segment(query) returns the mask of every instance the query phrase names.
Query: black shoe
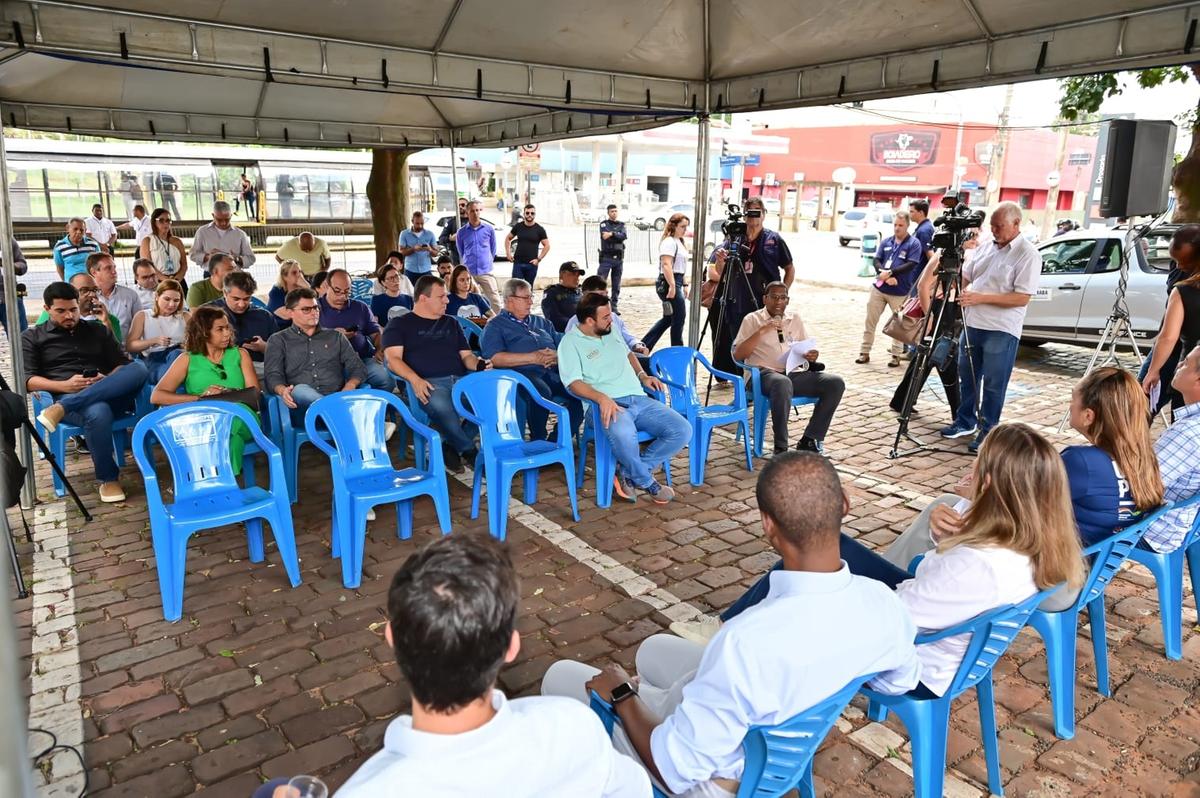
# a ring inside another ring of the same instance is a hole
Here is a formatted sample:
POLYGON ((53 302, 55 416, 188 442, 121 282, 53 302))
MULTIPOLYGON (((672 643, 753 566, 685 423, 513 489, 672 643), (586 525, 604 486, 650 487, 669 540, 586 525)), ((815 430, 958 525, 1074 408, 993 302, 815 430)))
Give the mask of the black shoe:
POLYGON ((443 450, 444 466, 447 472, 454 474, 462 474, 465 470, 462 459, 458 452, 448 445, 444 445, 443 450))
POLYGON ((474 468, 478 453, 478 451, 474 446, 459 455, 464 466, 474 468))
POLYGON ((79 454, 91 454, 84 436, 73 436, 71 439, 74 445, 75 452, 79 454))
POLYGON ((821 442, 815 440, 807 436, 803 436, 795 447, 797 451, 808 451, 820 454, 823 454, 823 448, 821 442))

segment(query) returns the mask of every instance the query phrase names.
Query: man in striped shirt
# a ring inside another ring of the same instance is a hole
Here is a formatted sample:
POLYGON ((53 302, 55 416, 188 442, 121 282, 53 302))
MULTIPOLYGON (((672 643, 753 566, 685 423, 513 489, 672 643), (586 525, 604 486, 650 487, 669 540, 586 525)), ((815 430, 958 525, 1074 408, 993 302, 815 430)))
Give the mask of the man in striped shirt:
MULTIPOLYGON (((1200 449, 1200 346, 1194 348, 1180 361, 1171 384, 1183 397, 1185 405, 1173 412, 1173 424, 1164 431, 1154 445, 1164 486, 1164 500, 1171 502, 1185 501, 1200 492, 1200 458, 1196 457, 1200 449)), ((1181 546, 1196 520, 1197 505, 1170 512, 1148 527, 1140 545, 1161 553, 1171 553, 1181 546)))
POLYGON ((67 223, 65 236, 54 245, 53 258, 60 281, 69 282, 76 274, 87 273, 87 260, 90 254, 102 252, 100 244, 86 235, 86 221, 76 216, 67 223))

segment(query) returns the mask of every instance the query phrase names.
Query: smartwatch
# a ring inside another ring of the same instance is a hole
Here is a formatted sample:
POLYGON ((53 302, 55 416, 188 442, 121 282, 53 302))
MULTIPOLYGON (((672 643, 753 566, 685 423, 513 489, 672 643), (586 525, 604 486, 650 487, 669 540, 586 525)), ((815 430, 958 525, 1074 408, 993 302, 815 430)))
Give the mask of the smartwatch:
POLYGON ((611 693, 611 704, 614 708, 620 703, 630 698, 638 695, 636 688, 632 683, 627 681, 616 686, 611 693))

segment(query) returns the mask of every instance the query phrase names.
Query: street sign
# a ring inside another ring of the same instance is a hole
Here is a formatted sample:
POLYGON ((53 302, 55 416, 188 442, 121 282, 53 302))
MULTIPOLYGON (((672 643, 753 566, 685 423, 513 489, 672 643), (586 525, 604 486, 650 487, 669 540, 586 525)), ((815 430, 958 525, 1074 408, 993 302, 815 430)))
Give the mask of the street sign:
POLYGON ((720 158, 720 164, 722 167, 729 166, 733 166, 738 164, 742 161, 740 156, 730 156, 722 155, 720 158))
POLYGON ((961 188, 974 190, 979 188, 979 184, 978 181, 962 181, 960 185, 961 188))
POLYGON ((753 154, 751 155, 746 155, 743 160, 746 165, 758 165, 760 162, 760 154, 753 154))

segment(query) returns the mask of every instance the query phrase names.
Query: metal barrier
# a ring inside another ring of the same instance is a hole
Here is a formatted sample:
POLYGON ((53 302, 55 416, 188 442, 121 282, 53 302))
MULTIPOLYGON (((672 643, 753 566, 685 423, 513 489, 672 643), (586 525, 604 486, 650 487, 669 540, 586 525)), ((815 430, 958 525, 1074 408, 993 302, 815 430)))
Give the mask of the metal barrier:
MULTIPOLYGON (((662 231, 650 229, 640 230, 631 223, 627 223, 624 256, 624 263, 628 265, 645 264, 657 264, 659 248, 662 240, 662 231)), ((600 233, 598 223, 585 223, 583 227, 584 255, 584 268, 591 273, 599 263, 600 233)))

